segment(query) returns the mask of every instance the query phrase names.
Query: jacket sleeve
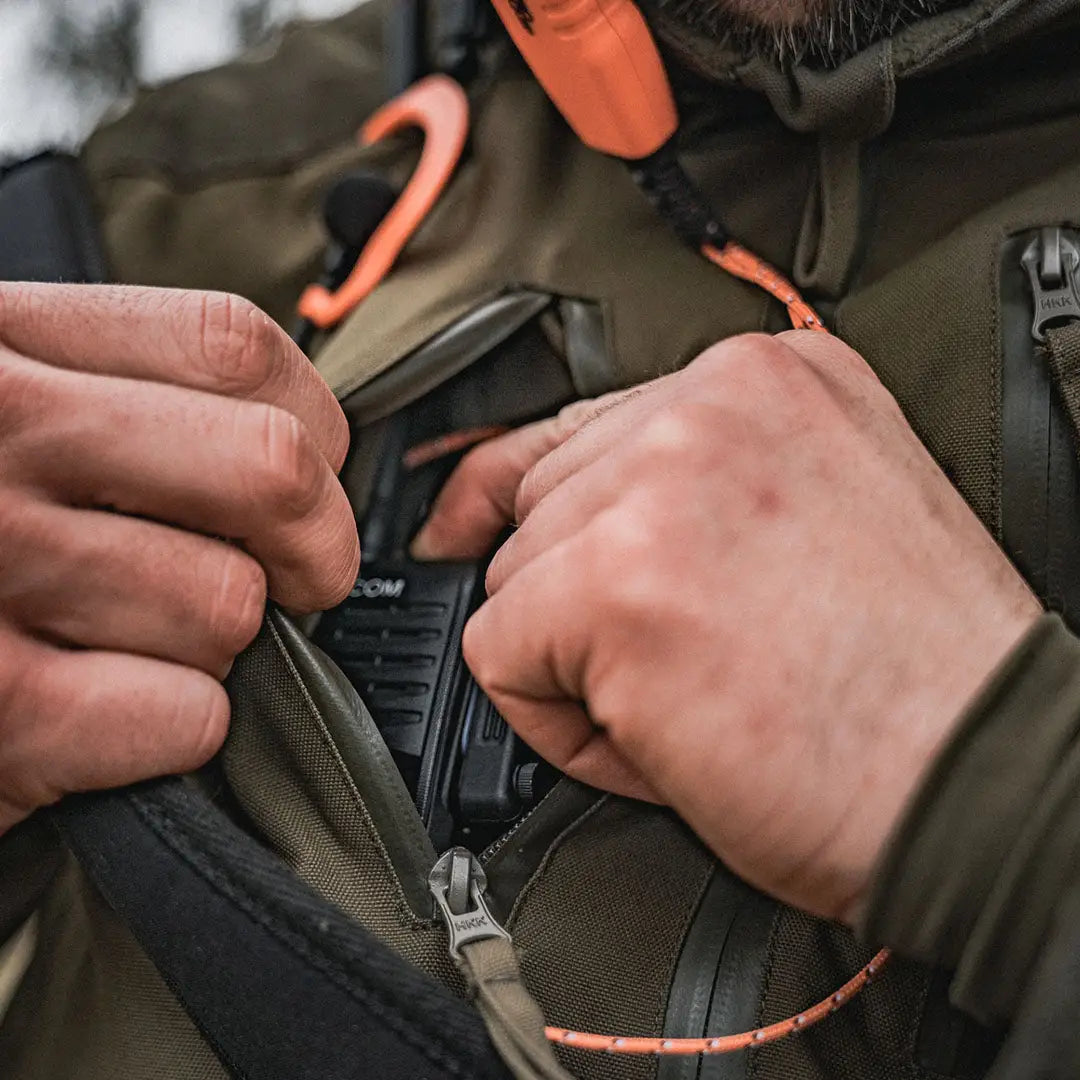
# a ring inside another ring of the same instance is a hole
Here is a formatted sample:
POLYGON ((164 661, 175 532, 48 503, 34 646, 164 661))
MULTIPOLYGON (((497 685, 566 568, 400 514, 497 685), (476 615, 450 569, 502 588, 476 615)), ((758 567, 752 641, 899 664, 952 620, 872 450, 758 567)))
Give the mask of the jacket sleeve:
POLYGON ((953 738, 929 772, 892 839, 878 868, 861 927, 867 940, 890 945, 903 954, 955 970, 949 996, 957 1006, 984 1022, 1011 1022, 1011 1032, 995 1066, 994 1078, 1080 1076, 1080 1028, 1075 1023, 1076 1002, 1080 1001, 1080 642, 1057 616, 1046 615, 1031 630, 968 709, 953 738))

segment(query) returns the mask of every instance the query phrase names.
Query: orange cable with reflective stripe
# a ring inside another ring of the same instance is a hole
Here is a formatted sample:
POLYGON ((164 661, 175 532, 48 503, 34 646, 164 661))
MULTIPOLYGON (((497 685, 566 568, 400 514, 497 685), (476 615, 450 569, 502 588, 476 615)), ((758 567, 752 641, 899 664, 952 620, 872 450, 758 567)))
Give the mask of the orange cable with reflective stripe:
POLYGON ((795 328, 828 332, 820 318, 789 281, 767 262, 739 244, 729 240, 720 248, 707 244, 703 245, 700 250, 705 257, 729 273, 758 286, 783 303, 795 328))
POLYGON ((549 1026, 545 1028, 545 1036, 549 1041, 583 1050, 640 1055, 708 1055, 729 1053, 779 1040, 814 1025, 838 1010, 860 992, 884 967, 890 956, 889 950, 883 948, 864 968, 832 995, 795 1016, 776 1023, 741 1033, 714 1037, 684 1038, 619 1037, 573 1031, 549 1026))

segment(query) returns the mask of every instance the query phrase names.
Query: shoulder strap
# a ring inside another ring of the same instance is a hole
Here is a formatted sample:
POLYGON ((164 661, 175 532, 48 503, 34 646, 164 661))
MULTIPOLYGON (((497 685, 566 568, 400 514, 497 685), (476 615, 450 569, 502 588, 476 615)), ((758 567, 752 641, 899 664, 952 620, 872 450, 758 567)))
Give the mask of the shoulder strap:
POLYGON ((367 1076, 387 1080, 510 1080, 477 1012, 396 954, 315 892, 224 815, 185 780, 167 779, 116 792, 67 799, 56 811, 60 829, 85 871, 129 928, 225 1066, 242 1080, 342 1080, 367 1076))

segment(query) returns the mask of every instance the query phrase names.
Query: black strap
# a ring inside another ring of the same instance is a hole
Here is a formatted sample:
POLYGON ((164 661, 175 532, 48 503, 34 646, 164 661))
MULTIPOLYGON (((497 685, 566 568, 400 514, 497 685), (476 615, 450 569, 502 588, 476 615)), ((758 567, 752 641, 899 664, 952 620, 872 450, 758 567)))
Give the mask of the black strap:
POLYGON ((76 158, 62 153, 44 153, 0 172, 0 280, 25 281, 95 282, 105 280, 106 268, 91 192, 76 158))
POLYGON ((183 780, 169 779, 118 792, 82 796, 65 801, 56 811, 61 831, 88 875, 130 929, 227 1069, 243 1080, 339 1080, 368 1077, 384 1080, 510 1080, 476 1011, 394 953, 317 894, 183 780))

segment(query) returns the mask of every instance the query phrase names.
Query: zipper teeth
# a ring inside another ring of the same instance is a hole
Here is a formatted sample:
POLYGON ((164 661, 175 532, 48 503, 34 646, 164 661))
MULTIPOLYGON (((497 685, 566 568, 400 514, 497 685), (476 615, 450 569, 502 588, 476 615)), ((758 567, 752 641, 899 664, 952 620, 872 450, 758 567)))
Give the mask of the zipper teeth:
POLYGON ((499 852, 544 805, 559 786, 557 783, 538 802, 505 833, 490 844, 477 856, 481 864, 485 864, 499 852))

